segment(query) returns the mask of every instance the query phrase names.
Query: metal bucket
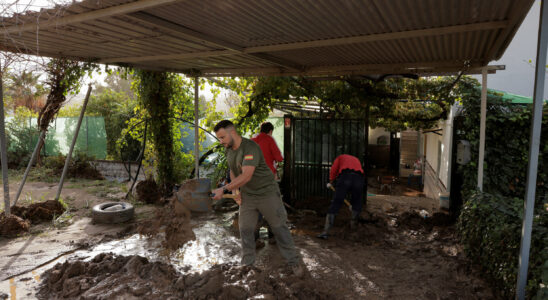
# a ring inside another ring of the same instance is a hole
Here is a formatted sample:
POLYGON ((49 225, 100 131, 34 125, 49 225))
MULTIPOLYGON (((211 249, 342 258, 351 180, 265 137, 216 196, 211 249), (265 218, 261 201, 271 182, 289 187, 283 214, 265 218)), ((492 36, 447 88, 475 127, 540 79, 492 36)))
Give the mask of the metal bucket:
POLYGON ((194 179, 188 180, 182 183, 179 189, 176 194, 178 200, 185 204, 188 209, 194 212, 207 212, 211 210, 212 200, 210 196, 211 190, 211 180, 206 178, 202 178, 200 179, 194 179))

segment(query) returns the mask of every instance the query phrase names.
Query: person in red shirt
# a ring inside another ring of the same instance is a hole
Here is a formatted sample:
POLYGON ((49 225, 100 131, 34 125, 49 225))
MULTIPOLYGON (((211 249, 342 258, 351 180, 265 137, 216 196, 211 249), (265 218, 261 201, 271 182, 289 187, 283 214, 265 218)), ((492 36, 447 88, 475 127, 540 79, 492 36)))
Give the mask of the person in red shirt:
MULTIPOLYGON (((261 149, 267 165, 272 171, 276 180, 278 180, 277 172, 274 163, 283 161, 283 157, 272 135, 274 128, 273 124, 269 122, 266 122, 261 125, 260 132, 257 136, 251 139, 259 145, 261 149)), ((272 239, 274 236, 269 226, 267 225, 267 230, 269 239, 270 239, 269 243, 273 243, 276 241, 272 239)), ((259 236, 260 224, 255 232, 256 241, 259 241, 259 236)), ((258 224, 262 223, 263 218, 261 214, 259 214, 259 219, 258 224)))
POLYGON ((364 182, 365 182, 363 169, 359 159, 350 155, 344 154, 337 157, 331 166, 330 175, 330 183, 332 184, 336 180, 334 197, 329 208, 326 218, 324 229, 322 233, 317 236, 320 238, 327 239, 329 231, 333 225, 335 216, 342 205, 347 194, 350 193, 352 197, 351 199, 352 209, 351 228, 355 229, 360 214, 363 206, 363 199, 362 201, 364 182))
POLYGON ((260 134, 251 140, 256 142, 260 147, 263 153, 264 158, 267 165, 272 171, 274 175, 276 180, 278 180, 276 169, 274 165, 275 162, 283 162, 283 157, 272 135, 274 127, 270 122, 266 122, 261 125, 260 134))

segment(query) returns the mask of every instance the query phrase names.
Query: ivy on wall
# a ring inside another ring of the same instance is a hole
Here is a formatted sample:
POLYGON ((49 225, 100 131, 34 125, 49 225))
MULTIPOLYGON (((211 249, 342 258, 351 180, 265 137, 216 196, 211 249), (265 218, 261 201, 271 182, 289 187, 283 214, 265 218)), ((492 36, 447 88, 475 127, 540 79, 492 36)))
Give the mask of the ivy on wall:
MULTIPOLYGON (((459 220, 458 228, 467 256, 479 266, 490 281, 505 298, 513 298, 516 283, 523 214, 531 119, 531 105, 517 105, 504 101, 501 96, 494 93, 488 93, 483 193, 476 190, 477 180, 477 168, 479 143, 480 89, 478 84, 470 86, 463 95, 463 116, 456 119, 456 140, 469 140, 471 147, 471 162, 458 168, 463 180, 462 194, 465 201, 459 220)), ((544 206, 548 201, 548 114, 548 107, 545 106, 542 127, 533 228, 531 246, 527 291, 527 298, 544 299, 548 296, 548 212, 544 206)))

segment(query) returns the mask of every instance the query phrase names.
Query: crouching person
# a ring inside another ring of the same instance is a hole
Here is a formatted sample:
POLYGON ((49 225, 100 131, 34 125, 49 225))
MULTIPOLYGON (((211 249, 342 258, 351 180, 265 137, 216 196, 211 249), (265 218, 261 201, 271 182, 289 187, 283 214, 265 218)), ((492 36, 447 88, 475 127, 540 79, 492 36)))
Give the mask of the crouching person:
POLYGON ((352 213, 351 220, 351 229, 355 229, 363 206, 363 199, 362 201, 365 178, 364 180, 364 172, 359 159, 350 155, 344 154, 337 157, 333 163, 330 172, 330 183, 332 184, 336 180, 334 196, 327 213, 323 232, 318 235, 318 238, 327 239, 329 235, 329 232, 333 226, 335 217, 343 203, 346 196, 349 192, 351 196, 352 213))

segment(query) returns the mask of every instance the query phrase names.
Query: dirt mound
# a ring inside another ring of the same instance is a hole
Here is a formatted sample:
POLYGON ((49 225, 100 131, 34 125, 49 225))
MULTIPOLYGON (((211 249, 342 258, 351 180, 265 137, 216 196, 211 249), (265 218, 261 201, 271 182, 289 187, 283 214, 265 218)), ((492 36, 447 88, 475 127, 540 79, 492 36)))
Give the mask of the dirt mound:
POLYGON ((336 299, 336 297, 330 294, 323 286, 321 281, 316 280, 307 274, 302 278, 298 278, 290 274, 288 270, 261 270, 254 267, 240 266, 229 264, 215 265, 213 268, 200 274, 192 274, 184 277, 186 287, 185 296, 190 299, 336 299))
POLYGON ((14 237, 20 234, 28 231, 30 227, 30 222, 19 217, 13 214, 8 217, 7 218, 3 212, 0 216, 0 236, 10 237, 14 237))
POLYGON ((43 282, 36 296, 40 299, 56 299, 65 298, 92 299, 247 299, 336 299, 322 285, 321 281, 316 280, 307 274, 302 278, 297 278, 290 274, 288 270, 262 270, 252 267, 246 267, 229 264, 217 265, 204 272, 185 275, 179 273, 170 265, 160 262, 150 262, 145 258, 138 256, 115 256, 110 253, 101 253, 88 262, 78 260, 56 265, 42 275, 43 282))
POLYGON ((98 255, 89 262, 85 262, 78 260, 56 265, 42 275, 44 279, 37 296, 40 299, 78 298, 83 299, 165 299, 169 297, 183 298, 184 281, 180 275, 172 266, 158 262, 150 262, 145 258, 138 256, 115 256, 110 253, 103 253, 98 255))
POLYGON ((190 211, 182 203, 178 201, 176 197, 172 197, 170 204, 157 210, 155 216, 152 220, 148 220, 139 226, 138 230, 140 234, 148 236, 153 236, 161 232, 165 233, 165 239, 163 243, 164 247, 170 250, 175 250, 181 247, 188 241, 195 239, 195 236, 190 224, 190 211))
POLYGON ((16 206, 12 207, 12 213, 20 217, 21 218, 30 220, 34 224, 39 223, 45 221, 52 221, 54 217, 60 216, 65 210, 63 206, 59 201, 53 200, 46 200, 48 201, 35 203, 25 207, 20 206, 16 206))
POLYGON ((161 199, 161 193, 157 184, 152 177, 143 181, 137 182, 136 188, 137 200, 143 202, 151 204, 159 203, 161 199))
MULTIPOLYGON (((77 178, 97 180, 103 180, 104 178, 101 174, 90 162, 95 159, 89 156, 87 156, 84 152, 78 151, 74 154, 73 159, 70 160, 67 172, 67 176, 70 178, 77 178)), ((59 176, 62 174, 65 164, 66 156, 60 155, 47 157, 44 161, 45 166, 49 169, 52 176, 59 176)))

